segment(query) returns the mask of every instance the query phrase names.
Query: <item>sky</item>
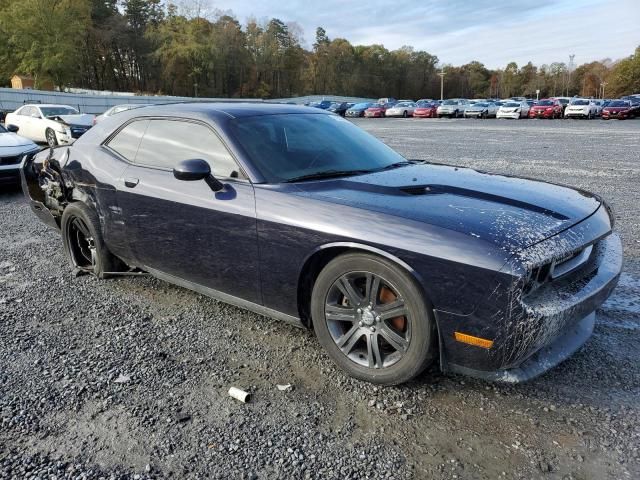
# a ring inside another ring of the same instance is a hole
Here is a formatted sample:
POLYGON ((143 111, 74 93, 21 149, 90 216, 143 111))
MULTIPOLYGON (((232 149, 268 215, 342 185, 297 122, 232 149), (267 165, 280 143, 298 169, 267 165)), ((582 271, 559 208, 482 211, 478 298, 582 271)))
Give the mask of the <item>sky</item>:
POLYGON ((390 50, 409 45, 437 56, 442 64, 462 65, 476 59, 490 68, 503 67, 512 60, 520 66, 530 61, 537 65, 568 61, 569 54, 575 54, 575 65, 608 58, 615 60, 631 55, 640 43, 640 0, 321 0, 204 0, 212 8, 231 11, 242 24, 251 17, 261 20, 275 17, 285 22, 296 22, 303 28, 306 48, 310 48, 314 42, 316 26, 323 26, 330 38, 345 38, 353 44, 382 44, 390 50))

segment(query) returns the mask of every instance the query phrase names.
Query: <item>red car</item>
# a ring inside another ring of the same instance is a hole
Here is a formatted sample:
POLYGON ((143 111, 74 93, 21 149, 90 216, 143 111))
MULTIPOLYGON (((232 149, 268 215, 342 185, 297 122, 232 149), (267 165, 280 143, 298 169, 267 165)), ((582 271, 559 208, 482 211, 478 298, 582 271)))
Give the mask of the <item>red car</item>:
POLYGON ((614 100, 607 105, 602 111, 601 116, 603 120, 606 120, 614 118, 623 119, 633 118, 636 114, 636 110, 633 109, 631 102, 622 100, 614 100))
POLYGON ((413 116, 421 118, 437 118, 437 108, 439 104, 436 102, 430 102, 426 103, 418 103, 417 107, 414 110, 413 116))
POLYGON ((387 103, 385 104, 376 104, 372 106, 365 110, 364 115, 365 117, 372 118, 378 117, 379 118, 385 117, 385 111, 390 108, 395 104, 391 103, 387 103))
POLYGON ((529 111, 529 118, 550 118, 550 119, 563 117, 563 105, 559 100, 555 99, 540 99, 538 103, 532 106, 529 111))

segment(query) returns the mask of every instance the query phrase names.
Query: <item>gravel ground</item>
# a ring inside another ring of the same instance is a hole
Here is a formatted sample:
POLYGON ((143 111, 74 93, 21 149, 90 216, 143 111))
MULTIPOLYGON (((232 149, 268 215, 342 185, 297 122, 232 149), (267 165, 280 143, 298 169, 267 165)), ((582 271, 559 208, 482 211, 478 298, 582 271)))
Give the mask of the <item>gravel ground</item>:
POLYGON ((594 336, 580 352, 553 371, 526 385, 506 386, 428 371, 415 381, 402 387, 380 388, 350 379, 337 370, 318 346, 312 334, 212 300, 151 278, 124 278, 102 281, 86 276, 75 278, 62 253, 60 236, 38 222, 17 190, 0 194, 0 478, 297 478, 350 479, 378 478, 515 479, 640 479, 640 227, 638 216, 640 173, 640 121, 504 121, 384 119, 356 121, 407 156, 574 185, 602 194, 612 203, 625 244, 625 272, 613 297, 602 307, 594 336), (226 396, 230 385, 248 389, 254 396, 247 405, 226 396), (291 390, 279 391, 276 384, 293 384, 291 390))

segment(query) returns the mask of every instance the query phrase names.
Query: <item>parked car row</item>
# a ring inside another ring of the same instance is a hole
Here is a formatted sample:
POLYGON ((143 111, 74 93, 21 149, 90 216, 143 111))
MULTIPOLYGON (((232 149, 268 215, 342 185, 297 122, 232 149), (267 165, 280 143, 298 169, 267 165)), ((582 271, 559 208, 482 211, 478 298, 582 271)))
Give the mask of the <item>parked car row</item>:
POLYGON ((493 99, 475 99, 471 100, 460 98, 447 99, 443 101, 424 99, 415 102, 411 100, 397 100, 390 98, 383 98, 375 102, 364 102, 351 105, 337 113, 350 118, 358 117, 377 118, 387 117, 448 118, 497 118, 512 119, 533 118, 548 119, 571 118, 581 118, 592 119, 598 117, 605 119, 616 118, 622 119, 640 117, 640 94, 617 100, 609 100, 573 97, 554 97, 535 100, 518 97, 503 100, 493 99))

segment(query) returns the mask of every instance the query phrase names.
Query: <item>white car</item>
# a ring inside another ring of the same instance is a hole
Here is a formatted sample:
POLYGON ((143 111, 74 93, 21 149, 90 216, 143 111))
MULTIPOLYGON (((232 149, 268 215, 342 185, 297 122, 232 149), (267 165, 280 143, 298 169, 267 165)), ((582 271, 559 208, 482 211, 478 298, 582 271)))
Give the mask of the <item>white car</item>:
POLYGON ((385 111, 385 117, 403 117, 405 118, 413 116, 416 105, 414 102, 400 102, 385 111))
POLYGON ((590 99, 578 98, 572 98, 564 112, 564 118, 586 118, 591 119, 597 117, 597 107, 594 101, 590 99))
POLYGON ((439 119, 444 116, 453 117, 462 117, 465 109, 469 104, 468 100, 464 99, 449 99, 443 101, 441 105, 437 109, 437 115, 439 119))
POLYGON ((25 154, 41 150, 34 142, 24 137, 17 135, 18 127, 14 125, 10 125, 6 128, 0 125, 0 185, 9 184, 18 186, 20 179, 19 171, 22 158, 25 154))
POLYGON ((525 101, 507 101, 499 107, 495 117, 499 119, 503 118, 518 119, 523 118, 527 118, 529 113, 530 108, 529 104, 525 101))
POLYGON ((88 114, 81 114, 72 107, 63 105, 35 104, 30 104, 23 106, 14 112, 6 115, 5 124, 19 127, 20 135, 37 142, 45 142, 52 147, 59 145, 68 145, 72 143, 94 125, 95 116, 88 114))

